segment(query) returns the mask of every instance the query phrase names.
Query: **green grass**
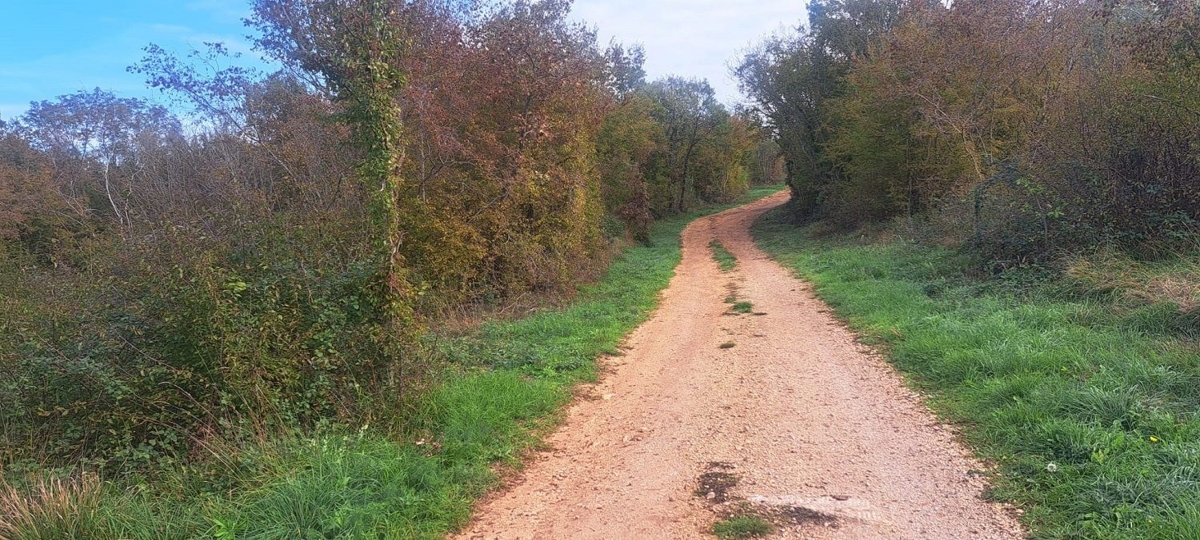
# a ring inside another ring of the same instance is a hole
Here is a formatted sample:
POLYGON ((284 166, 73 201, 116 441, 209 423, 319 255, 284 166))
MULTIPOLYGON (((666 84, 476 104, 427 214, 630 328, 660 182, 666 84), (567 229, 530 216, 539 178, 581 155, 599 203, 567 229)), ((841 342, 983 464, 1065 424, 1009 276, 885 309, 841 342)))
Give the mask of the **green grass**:
POLYGON ((1101 290, 1042 269, 1018 269, 996 277, 977 277, 971 260, 955 252, 905 243, 863 244, 855 237, 814 238, 769 216, 755 225, 755 238, 770 254, 815 284, 817 292, 866 340, 879 346, 913 383, 928 392, 938 413, 963 425, 966 439, 981 455, 999 466, 991 497, 1018 503, 1035 538, 1168 539, 1200 538, 1200 348, 1189 326, 1180 324, 1177 304, 1148 301, 1138 304, 1119 291, 1101 290))
POLYGON ((711 532, 720 539, 737 539, 761 537, 770 534, 773 530, 769 522, 758 516, 750 515, 743 515, 725 519, 714 524, 711 532))
MULTIPOLYGON (((496 484, 495 466, 519 466, 520 460, 553 422, 575 383, 595 378, 595 358, 614 352, 625 335, 648 317, 680 258, 679 234, 693 218, 732 206, 728 205, 660 222, 653 227, 650 245, 629 248, 613 262, 602 279, 583 288, 567 308, 541 312, 517 321, 487 323, 468 336, 430 336, 428 348, 449 366, 440 383, 422 399, 407 436, 399 437, 369 426, 326 428, 323 435, 286 437, 239 446, 211 443, 212 458, 202 466, 168 471, 152 479, 131 479, 124 483, 42 485, 47 504, 26 507, 19 522, 7 505, 24 501, 39 488, 9 488, 0 478, 0 537, 107 539, 190 539, 261 540, 303 538, 438 539, 468 521, 472 502, 496 484)), ((739 204, 779 191, 778 186, 751 191, 739 204)))
POLYGON ((731 271, 737 266, 737 258, 725 248, 719 240, 714 239, 709 243, 709 247, 712 252, 713 258, 718 264, 722 272, 727 272, 731 271))
POLYGON ((753 313, 753 306, 752 302, 746 301, 739 301, 735 290, 725 298, 724 302, 731 305, 731 310, 736 313, 741 314, 749 314, 753 313))
MULTIPOLYGON (((388 441, 365 437, 361 438, 323 438, 300 450, 295 463, 303 466, 281 469, 276 479, 263 487, 241 498, 235 512, 220 521, 237 538, 256 539, 323 538, 434 538, 447 520, 463 519, 464 492, 454 485, 455 476, 442 474, 441 467, 459 460, 424 455, 411 446, 399 447, 388 441)), ((470 483, 478 473, 467 468, 458 479, 470 483)))

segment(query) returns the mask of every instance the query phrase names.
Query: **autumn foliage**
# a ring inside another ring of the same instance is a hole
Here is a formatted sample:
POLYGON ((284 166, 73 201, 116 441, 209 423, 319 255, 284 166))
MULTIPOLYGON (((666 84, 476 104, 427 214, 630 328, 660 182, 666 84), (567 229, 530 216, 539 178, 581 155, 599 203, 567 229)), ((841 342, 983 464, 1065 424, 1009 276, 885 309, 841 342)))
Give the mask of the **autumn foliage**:
POLYGON ((1200 178, 1197 76, 1200 71, 1200 8, 1194 3, 1152 0, 1053 2, 1021 0, 936 2, 884 0, 823 0, 809 3, 810 21, 794 35, 778 35, 752 50, 737 69, 743 86, 770 121, 788 162, 797 219, 825 219, 848 226, 900 216, 940 226, 944 241, 969 245, 1003 268, 1079 248, 1107 243, 1138 250, 1162 248, 1195 235, 1200 212, 1197 195, 1200 178))
POLYGON ((599 45, 589 26, 568 20, 570 3, 562 0, 490 4, 426 1, 258 0, 250 21, 259 51, 283 67, 268 75, 245 69, 218 43, 183 59, 152 45, 134 70, 163 92, 172 109, 98 90, 36 103, 26 115, 0 126, 0 424, 0 464, 77 464, 111 473, 203 459, 214 444, 345 424, 401 430, 413 404, 437 371, 420 335, 449 313, 501 305, 531 294, 566 294, 602 269, 621 241, 646 241, 651 220, 687 211, 702 203, 730 200, 747 189, 761 140, 751 120, 729 114, 705 81, 673 79, 645 83, 641 49, 599 45))

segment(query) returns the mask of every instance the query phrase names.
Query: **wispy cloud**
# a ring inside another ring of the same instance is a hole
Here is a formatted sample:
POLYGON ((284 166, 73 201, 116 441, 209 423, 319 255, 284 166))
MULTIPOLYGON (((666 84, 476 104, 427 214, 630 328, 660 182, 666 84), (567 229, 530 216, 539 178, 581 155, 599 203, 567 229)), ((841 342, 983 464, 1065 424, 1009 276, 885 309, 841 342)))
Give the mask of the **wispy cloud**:
POLYGON ((221 42, 232 52, 245 54, 246 61, 255 64, 257 57, 246 37, 234 34, 206 31, 188 25, 159 22, 128 24, 118 32, 111 33, 102 40, 85 43, 69 51, 31 56, 19 60, 0 63, 0 98, 8 103, 2 111, 5 118, 15 117, 28 109, 28 104, 15 104, 17 100, 28 99, 32 101, 48 100, 64 94, 99 88, 130 97, 157 98, 159 93, 147 88, 141 75, 127 73, 126 68, 138 62, 143 57, 143 48, 153 42, 182 56, 193 50, 203 49, 205 43, 221 42))
POLYGON ((646 67, 649 77, 656 78, 672 74, 709 79, 722 101, 731 102, 738 98, 736 84, 728 73, 728 65, 750 46, 781 27, 794 27, 806 16, 802 3, 794 0, 577 0, 573 16, 597 27, 599 40, 604 43, 611 39, 626 43, 642 43, 647 53, 646 67))

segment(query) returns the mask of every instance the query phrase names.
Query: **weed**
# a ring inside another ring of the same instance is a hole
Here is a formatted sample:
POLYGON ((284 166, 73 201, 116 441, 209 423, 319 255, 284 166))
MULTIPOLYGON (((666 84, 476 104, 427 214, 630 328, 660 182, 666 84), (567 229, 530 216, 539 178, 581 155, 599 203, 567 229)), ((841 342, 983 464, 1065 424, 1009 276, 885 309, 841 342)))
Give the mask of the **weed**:
POLYGON ((732 305, 731 310, 736 313, 741 314, 748 314, 753 313, 753 304, 748 301, 739 301, 735 291, 725 298, 724 302, 732 305))
POLYGON ((209 526, 194 508, 167 508, 169 504, 141 493, 119 492, 90 472, 66 477, 41 474, 26 477, 22 486, 14 486, 0 480, 0 538, 39 540, 120 538, 130 540, 154 540, 196 538, 205 537, 209 526))
POLYGON ((1175 305, 1181 313, 1200 309, 1200 258, 1177 257, 1149 262, 1136 260, 1110 250, 1101 252, 1085 257, 1077 257, 1068 264, 1066 274, 1076 285, 1090 292, 1105 291, 1115 293, 1125 299, 1148 303, 1165 303, 1175 305))
POLYGON ((713 239, 709 244, 714 259, 718 264, 722 272, 728 272, 733 270, 737 264, 737 258, 725 248, 719 240, 713 239))
POLYGON ((755 538, 769 535, 773 530, 771 524, 761 517, 754 515, 742 515, 725 519, 714 524, 712 528, 712 533, 719 538, 728 539, 755 538))

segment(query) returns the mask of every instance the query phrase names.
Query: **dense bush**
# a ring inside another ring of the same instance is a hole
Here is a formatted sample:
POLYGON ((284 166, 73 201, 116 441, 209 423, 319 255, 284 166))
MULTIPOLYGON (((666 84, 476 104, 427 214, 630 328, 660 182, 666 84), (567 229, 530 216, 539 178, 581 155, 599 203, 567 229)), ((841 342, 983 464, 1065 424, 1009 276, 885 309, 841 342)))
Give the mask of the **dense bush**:
POLYGON ((967 218, 957 239, 1005 267, 1100 243, 1140 250, 1165 246, 1195 236, 1200 212, 1196 185, 1200 185, 1200 121, 1196 90, 1200 53, 1196 39, 1200 10, 1194 2, 1143 1, 1048 3, 1019 0, 941 3, 888 0, 811 1, 810 24, 797 35, 773 38, 747 56, 738 71, 743 84, 769 119, 787 158, 798 218, 825 218, 849 226, 904 215, 930 214, 941 220, 967 218))
POLYGON ((103 468, 141 467, 155 460, 180 458, 212 436, 266 435, 276 430, 311 427, 326 421, 366 422, 396 411, 406 389, 417 387, 421 372, 405 373, 406 340, 389 325, 376 269, 356 261, 352 253, 317 237, 330 231, 279 239, 279 230, 243 230, 260 247, 253 253, 238 253, 236 247, 172 230, 163 231, 154 244, 133 246, 105 238, 94 240, 87 269, 8 266, 5 278, 16 282, 5 296, 0 365, 3 369, 4 456, 11 460, 29 457, 65 462, 80 458, 103 468), (301 246, 325 254, 320 258, 288 256, 301 246))

